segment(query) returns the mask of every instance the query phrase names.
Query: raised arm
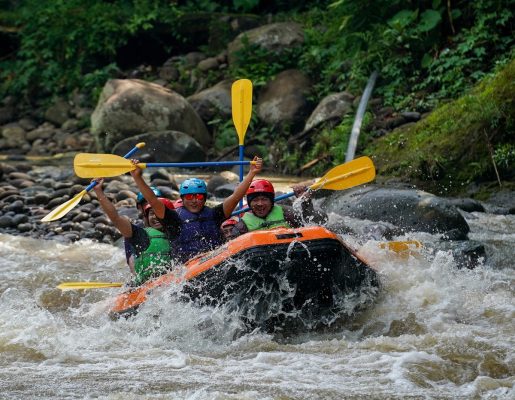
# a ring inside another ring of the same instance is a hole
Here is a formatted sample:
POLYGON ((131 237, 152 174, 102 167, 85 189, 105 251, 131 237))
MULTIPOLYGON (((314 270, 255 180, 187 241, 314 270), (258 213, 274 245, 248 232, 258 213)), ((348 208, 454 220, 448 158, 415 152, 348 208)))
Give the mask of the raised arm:
POLYGON ((128 238, 132 237, 133 233, 131 224, 129 220, 125 217, 119 215, 116 209, 110 200, 106 196, 102 188, 104 179, 102 178, 96 180, 98 183, 93 189, 102 208, 105 213, 109 218, 115 227, 119 230, 123 237, 128 238))
MULTIPOLYGON (((144 180, 142 175, 144 170, 137 168, 130 172, 134 180, 140 191, 144 197, 151 206, 156 216, 161 219, 164 218, 165 212, 165 206, 159 201, 157 197, 152 190, 144 180)), ((135 160, 131 160, 135 165, 140 161, 133 159, 135 160)))
POLYGON ((224 200, 223 205, 224 214, 226 218, 229 218, 231 214, 237 205, 240 200, 244 197, 247 191, 255 176, 260 172, 262 168, 263 160, 258 157, 254 157, 253 161, 257 164, 251 164, 250 169, 248 173, 241 183, 237 186, 232 195, 231 195, 224 200))

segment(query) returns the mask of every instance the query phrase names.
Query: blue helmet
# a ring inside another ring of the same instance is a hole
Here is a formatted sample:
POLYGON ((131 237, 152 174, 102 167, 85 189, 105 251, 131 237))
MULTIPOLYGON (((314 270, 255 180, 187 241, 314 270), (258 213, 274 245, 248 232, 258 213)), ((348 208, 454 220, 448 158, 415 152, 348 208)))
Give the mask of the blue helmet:
MULTIPOLYGON (((146 201, 146 200, 141 192, 138 192, 136 201, 138 205, 139 204, 140 204, 146 201)), ((150 188, 156 196, 157 197, 163 197, 161 190, 155 187, 151 186, 150 188)))
POLYGON ((205 181, 201 179, 195 178, 189 178, 182 182, 181 186, 179 191, 181 196, 187 194, 196 194, 198 193, 203 194, 207 194, 207 187, 205 181))

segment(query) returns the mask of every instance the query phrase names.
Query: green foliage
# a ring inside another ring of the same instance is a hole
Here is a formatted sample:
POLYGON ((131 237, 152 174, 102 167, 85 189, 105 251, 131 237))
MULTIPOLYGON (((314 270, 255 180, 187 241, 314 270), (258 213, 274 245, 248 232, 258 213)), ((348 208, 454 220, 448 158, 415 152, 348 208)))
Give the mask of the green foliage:
POLYGON ((330 12, 314 10, 302 17, 302 21, 306 28, 306 51, 300 56, 299 65, 311 75, 319 78, 317 89, 320 97, 330 92, 344 90, 361 91, 373 69, 379 71, 379 79, 374 94, 384 97, 385 103, 399 109, 419 109, 423 111, 434 107, 439 99, 457 97, 473 84, 490 72, 495 62, 506 62, 515 43, 513 28, 513 19, 514 0, 483 0, 472 2, 446 2, 442 0, 410 2, 399 0, 338 0, 329 7, 330 12))
MULTIPOLYGON (((321 160, 309 169, 309 174, 317 176, 321 175, 330 168, 345 162, 345 159, 354 119, 352 115, 348 115, 343 118, 341 122, 335 126, 327 126, 310 138, 311 145, 305 147, 310 149, 302 151, 298 149, 293 152, 289 151, 283 154, 280 164, 285 166, 285 171, 292 173, 297 171, 299 165, 303 165, 316 159, 321 160)), ((362 148, 367 143, 369 138, 365 131, 372 120, 372 114, 366 113, 363 120, 362 131, 359 138, 358 147, 362 148)))
POLYGON ((232 119, 223 119, 221 118, 210 121, 209 125, 212 125, 214 128, 214 148, 218 153, 238 144, 238 136, 233 123, 232 119))
POLYGON ((248 12, 250 11, 257 6, 260 2, 260 0, 233 0, 233 4, 235 9, 239 11, 248 12))
POLYGON ((513 171, 515 168, 515 145, 512 143, 502 143, 497 146, 494 152, 494 160, 497 166, 502 169, 508 171, 513 171))
POLYGON ((435 191, 446 189, 457 192, 466 184, 474 180, 485 179, 495 179, 491 157, 490 148, 494 149, 494 159, 503 175, 509 177, 514 165, 514 150, 513 141, 515 129, 515 59, 491 78, 486 78, 469 93, 454 101, 440 106, 425 119, 413 126, 397 130, 368 145, 365 153, 372 156, 381 175, 392 175, 404 177, 435 191))
MULTIPOLYGON (((116 53, 117 49, 126 43, 130 36, 151 28, 158 18, 172 20, 175 14, 172 6, 164 0, 145 1, 141 0, 116 0, 109 2, 100 2, 93 0, 23 0, 20 8, 18 24, 21 28, 21 43, 17 59, 2 63, 2 92, 25 93, 30 96, 36 93, 40 96, 60 93, 83 87, 84 75, 92 74, 97 78, 115 70, 112 66, 105 67, 116 53)), ((91 83, 91 77, 86 76, 86 80, 91 83)))
POLYGON ((300 48, 286 49, 279 54, 275 52, 267 50, 260 46, 249 43, 248 38, 243 37, 242 42, 244 47, 235 53, 235 62, 231 65, 230 70, 231 76, 236 77, 244 77, 251 80, 255 87, 263 86, 275 76, 279 72, 295 67, 300 54, 303 50, 300 48))

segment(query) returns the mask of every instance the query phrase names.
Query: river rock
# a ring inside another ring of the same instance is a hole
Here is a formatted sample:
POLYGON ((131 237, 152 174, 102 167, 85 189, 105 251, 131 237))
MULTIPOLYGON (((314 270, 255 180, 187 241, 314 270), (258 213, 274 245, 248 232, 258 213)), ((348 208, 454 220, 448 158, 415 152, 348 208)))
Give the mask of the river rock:
POLYGON ((339 93, 334 93, 327 96, 319 103, 308 119, 305 124, 304 131, 308 131, 324 122, 331 120, 339 121, 352 110, 352 104, 354 97, 353 95, 347 92, 343 92, 339 93))
POLYGON ((55 103, 50 106, 46 111, 44 115, 46 120, 56 125, 61 126, 64 122, 68 120, 71 111, 71 107, 69 103, 63 99, 57 99, 55 103))
POLYGON ((208 146, 212 138, 203 122, 188 102, 180 95, 170 90, 158 85, 140 80, 128 79, 124 80, 118 79, 108 80, 104 87, 95 110, 91 117, 91 130, 95 137, 96 142, 100 150, 111 151, 118 142, 126 138, 146 132, 173 130, 182 132, 190 136, 203 146, 208 146))
POLYGON ((236 187, 236 183, 226 183, 216 188, 213 193, 215 197, 220 198, 225 198, 233 194, 236 187))
POLYGON ((20 199, 21 200, 16 200, 6 207, 6 210, 11 211, 15 211, 13 212, 19 213, 23 212, 24 208, 24 202, 20 199))
POLYGON ((89 214, 85 212, 79 212, 78 214, 73 217, 72 221, 75 222, 80 222, 87 221, 89 218, 89 214))
POLYGON ((33 228, 32 224, 30 223, 20 223, 22 224, 18 224, 17 227, 18 231, 23 232, 28 232, 32 230, 33 228))
POLYGON ((27 215, 23 214, 16 214, 13 218, 13 223, 16 225, 23 223, 28 222, 29 219, 27 215))
POLYGON ((225 80, 210 88, 206 89, 187 98, 189 102, 203 121, 207 122, 211 120, 216 116, 220 116, 226 118, 230 116, 232 111, 231 96, 231 89, 232 81, 228 80, 225 80))
POLYGON ((0 200, 7 199, 9 196, 18 194, 20 192, 16 189, 6 189, 8 190, 4 190, 0 191, 0 200))
POLYGON ((465 239, 470 229, 466 221, 456 208, 446 199, 438 197, 424 191, 408 189, 386 189, 372 185, 342 192, 334 192, 321 202, 321 208, 327 212, 333 212, 340 215, 345 215, 366 220, 388 222, 406 231, 418 231, 445 234, 451 232, 454 238, 465 239))
POLYGON ((479 242, 471 240, 458 240, 456 241, 442 241, 435 243, 435 247, 439 250, 451 252, 458 268, 463 268, 472 269, 480 265, 482 261, 486 260, 487 256, 485 248, 483 244, 479 242))
POLYGON ((17 148, 23 146, 26 142, 26 132, 19 124, 15 123, 11 123, 1 127, 1 136, 6 139, 6 147, 17 148))
POLYGON ((486 211, 482 204, 478 201, 470 198, 455 198, 451 199, 448 199, 450 203, 451 204, 460 209, 467 212, 482 212, 486 211))
POLYGON ((298 47, 304 43, 304 33, 301 25, 294 22, 281 22, 266 25, 240 33, 228 46, 228 59, 230 64, 237 60, 237 52, 243 48, 247 43, 250 45, 256 45, 264 49, 274 53, 280 54, 286 49, 298 47))
POLYGON ((36 140, 37 139, 50 139, 54 134, 56 130, 55 126, 49 122, 45 122, 36 128, 32 130, 27 133, 27 140, 31 141, 31 142, 36 140))
POLYGON ((14 222, 13 221, 13 217, 8 215, 4 215, 0 217, 0 228, 9 228, 15 226, 14 222))
POLYGON ((286 124, 292 124, 297 125, 303 123, 308 112, 310 111, 308 98, 311 90, 311 84, 307 76, 302 72, 298 70, 288 70, 280 73, 261 90, 258 100, 257 111, 258 115, 262 121, 269 125, 286 124))
POLYGON ((52 198, 53 199, 48 202, 47 207, 50 209, 52 209, 65 202, 69 200, 70 198, 70 196, 66 195, 65 196, 52 198))

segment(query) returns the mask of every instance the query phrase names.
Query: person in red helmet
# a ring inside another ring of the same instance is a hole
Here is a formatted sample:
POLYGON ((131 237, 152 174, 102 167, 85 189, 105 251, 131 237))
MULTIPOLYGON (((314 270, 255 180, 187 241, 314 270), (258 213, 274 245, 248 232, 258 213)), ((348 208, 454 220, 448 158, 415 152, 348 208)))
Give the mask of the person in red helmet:
POLYGON ((222 223, 220 227, 222 234, 226 241, 230 240, 236 237, 237 235, 235 237, 233 230, 234 227, 238 221, 233 217, 226 220, 222 223))
POLYGON ((271 229, 281 227, 300 227, 310 223, 318 225, 324 224, 327 220, 327 215, 320 211, 315 211, 312 203, 310 194, 306 186, 298 185, 293 187, 296 196, 301 198, 300 213, 290 206, 279 206, 274 203, 275 193, 275 189, 270 181, 263 179, 259 179, 252 182, 246 194, 247 203, 251 210, 245 213, 239 222, 236 223, 231 234, 237 235, 256 230, 271 229))
MULTIPOLYGON (((132 285, 140 285, 149 279, 165 273, 172 267, 171 248, 168 237, 161 222, 148 202, 142 205, 143 219, 145 223, 145 227, 141 227, 132 223, 127 217, 120 215, 113 204, 107 197, 103 191, 103 179, 97 179, 97 184, 94 188, 98 200, 103 210, 134 251, 134 264, 133 269, 134 277, 132 285)), ((160 197, 158 201, 166 207, 173 207, 173 202, 168 199, 160 197)))
MULTIPOLYGON (((136 207, 140 213, 143 224, 139 223, 134 224, 144 228, 150 226, 148 220, 148 213, 144 213, 144 207, 148 204, 146 200, 143 196, 141 192, 138 192, 136 199, 136 207)), ((127 264, 132 274, 135 275, 136 273, 134 267, 135 262, 134 258, 135 250, 131 244, 130 239, 124 238, 124 246, 127 264)), ((156 187, 151 186, 151 189, 154 193, 159 199, 167 208, 171 209, 178 208, 174 206, 175 203, 168 199, 164 197, 162 191, 156 187)))

